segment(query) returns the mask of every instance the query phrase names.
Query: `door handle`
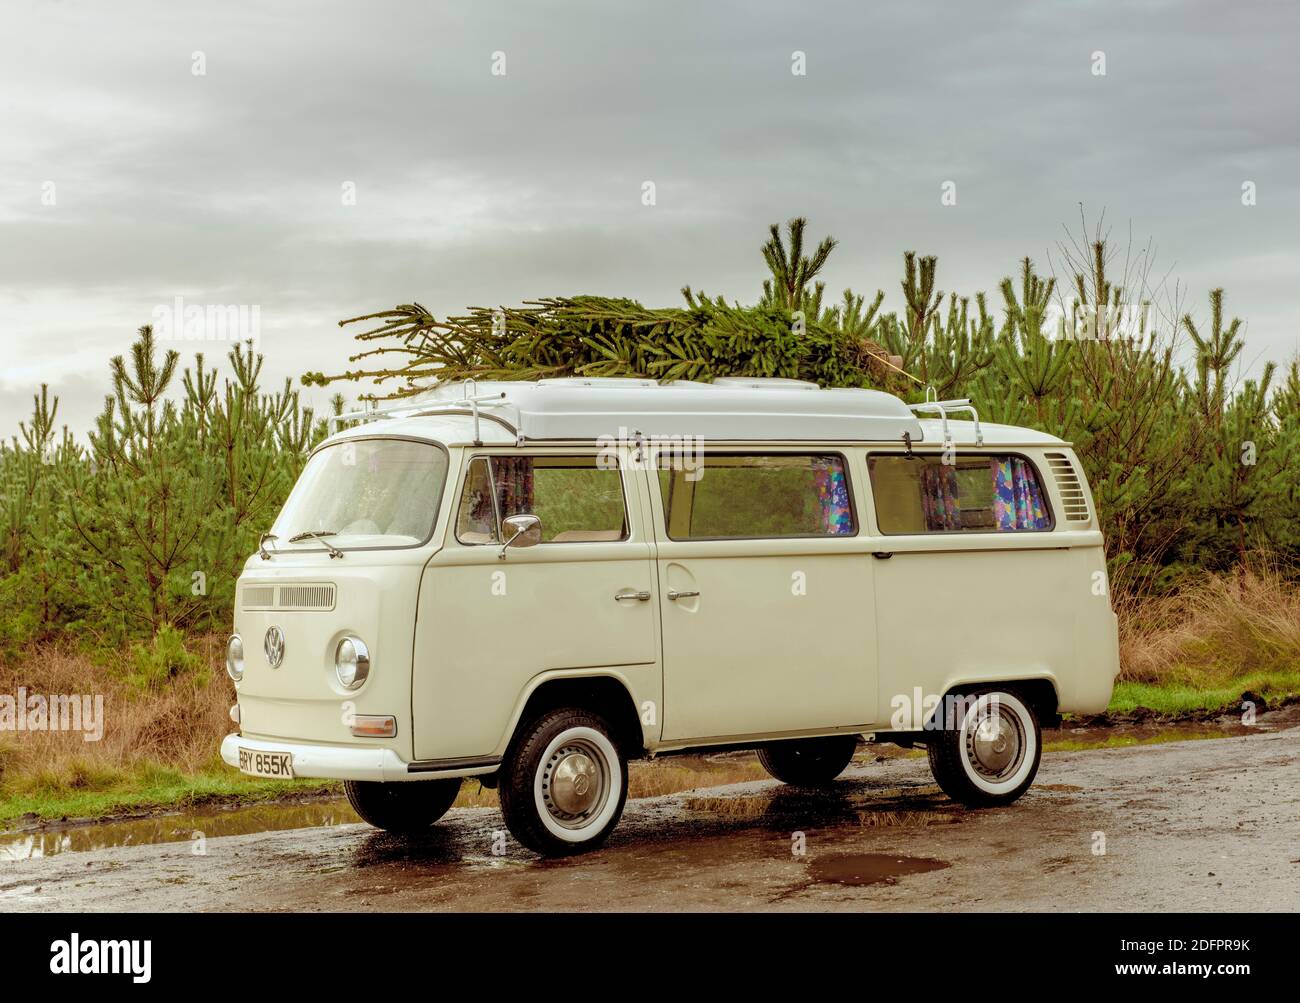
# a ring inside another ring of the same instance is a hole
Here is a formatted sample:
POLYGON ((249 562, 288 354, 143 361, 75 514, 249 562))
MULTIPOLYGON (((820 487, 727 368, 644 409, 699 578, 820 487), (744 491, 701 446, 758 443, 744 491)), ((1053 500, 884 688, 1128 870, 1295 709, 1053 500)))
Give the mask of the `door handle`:
POLYGON ((891 558, 894 556, 893 552, 884 552, 878 551, 873 553, 873 557, 877 559, 886 560, 891 558))
POLYGON ((699 597, 699 591, 681 591, 670 589, 667 593, 667 598, 673 602, 679 599, 699 597))
POLYGON ((617 601, 634 600, 642 602, 648 601, 652 598, 650 591, 628 591, 614 594, 614 599, 617 601))

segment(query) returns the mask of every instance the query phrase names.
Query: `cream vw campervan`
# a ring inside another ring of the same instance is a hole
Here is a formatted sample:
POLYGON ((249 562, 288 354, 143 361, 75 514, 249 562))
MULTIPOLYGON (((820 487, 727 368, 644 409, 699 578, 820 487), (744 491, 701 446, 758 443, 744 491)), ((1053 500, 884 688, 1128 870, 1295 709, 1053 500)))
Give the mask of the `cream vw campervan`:
POLYGON ((408 832, 428 827, 449 809, 465 776, 498 788, 506 824, 522 844, 544 853, 571 852, 599 845, 621 817, 630 759, 717 746, 754 748, 774 778, 800 785, 828 784, 846 767, 861 736, 925 747, 942 790, 967 805, 1006 805, 1033 781, 1041 753, 1040 725, 1062 713, 1104 711, 1118 667, 1116 623, 1107 594, 1103 541, 1083 473, 1068 443, 1037 431, 981 423, 966 401, 906 405, 888 394, 778 380, 723 379, 709 385, 620 379, 559 379, 442 387, 387 411, 354 415, 318 449, 240 580, 227 667, 238 689, 237 728, 221 745, 224 761, 254 776, 340 778, 357 813, 377 827, 408 832))

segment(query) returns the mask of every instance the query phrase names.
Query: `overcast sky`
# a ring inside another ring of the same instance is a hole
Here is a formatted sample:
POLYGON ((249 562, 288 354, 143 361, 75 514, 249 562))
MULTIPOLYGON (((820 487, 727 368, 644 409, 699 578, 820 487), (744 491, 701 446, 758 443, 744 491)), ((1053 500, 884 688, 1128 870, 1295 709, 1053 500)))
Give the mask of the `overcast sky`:
POLYGON ((1172 268, 1201 317, 1209 287, 1226 286, 1228 311, 1248 321, 1246 362, 1292 358, 1299 342, 1300 120, 1300 5, 1288 2, 998 2, 994 3, 586 2, 96 2, 5 0, 0 20, 0 434, 10 435, 43 380, 64 398, 60 418, 82 433, 108 390, 107 358, 123 351, 160 303, 257 305, 269 377, 343 367, 352 341, 337 319, 417 299, 438 314, 553 294, 595 292, 675 305, 682 284, 752 302, 764 273, 759 251, 768 223, 800 214, 841 241, 825 273, 829 292, 884 289, 895 310, 904 249, 938 255, 942 289, 990 294, 1026 253, 1043 265, 1083 202, 1093 217, 1104 207, 1115 238, 1153 237, 1160 273, 1172 268), (955 182, 957 205, 941 205, 943 182, 955 182), (791 73, 794 51, 806 53, 806 75, 791 73), (654 181, 656 205, 642 205, 643 182, 654 181), (1245 181, 1256 185, 1257 205, 1242 206, 1245 181), (355 205, 344 204, 344 183, 355 184, 355 205))

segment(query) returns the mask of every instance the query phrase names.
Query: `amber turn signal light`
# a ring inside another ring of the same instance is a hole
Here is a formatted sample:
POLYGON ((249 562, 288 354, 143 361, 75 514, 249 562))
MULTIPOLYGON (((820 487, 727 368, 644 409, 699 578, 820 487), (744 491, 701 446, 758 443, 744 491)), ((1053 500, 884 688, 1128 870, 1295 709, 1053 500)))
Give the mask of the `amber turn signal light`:
POLYGON ((394 716, 368 715, 357 715, 352 722, 351 729, 352 735, 358 737, 369 737, 390 738, 396 736, 396 720, 394 716))

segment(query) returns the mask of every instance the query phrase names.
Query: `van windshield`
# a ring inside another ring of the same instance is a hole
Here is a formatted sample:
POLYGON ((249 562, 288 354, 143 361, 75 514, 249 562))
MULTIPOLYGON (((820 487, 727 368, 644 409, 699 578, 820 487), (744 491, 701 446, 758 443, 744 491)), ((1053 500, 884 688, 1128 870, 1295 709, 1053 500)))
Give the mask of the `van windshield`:
POLYGON ((364 548, 390 548, 422 545, 431 536, 448 467, 447 452, 435 444, 407 440, 374 438, 343 441, 320 450, 310 458, 272 528, 274 546, 279 549, 364 548))

